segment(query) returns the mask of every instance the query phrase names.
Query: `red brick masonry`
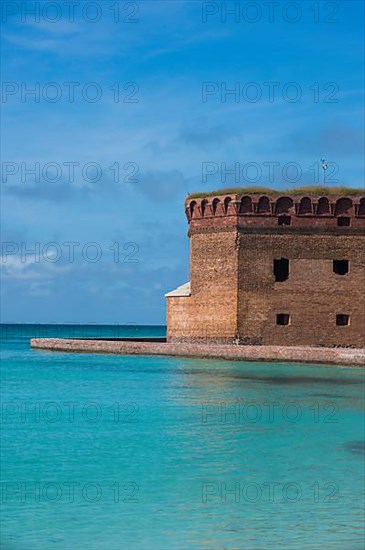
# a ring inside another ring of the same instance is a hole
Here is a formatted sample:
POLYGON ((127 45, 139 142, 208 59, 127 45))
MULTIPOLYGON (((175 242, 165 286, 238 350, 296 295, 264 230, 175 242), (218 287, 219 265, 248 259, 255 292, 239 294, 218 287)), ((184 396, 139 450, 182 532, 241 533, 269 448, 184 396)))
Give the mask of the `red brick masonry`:
POLYGON ((312 346, 365 348, 365 194, 334 195, 297 194, 225 193, 223 189, 217 196, 187 198, 185 205, 189 224, 190 250, 190 272, 189 283, 181 293, 167 293, 167 339, 168 343, 189 342, 211 344, 229 344, 277 346, 312 346), (275 273, 275 261, 287 261, 287 271, 282 280, 275 273), (337 272, 334 263, 342 260, 347 261, 347 271, 343 276, 337 272), (278 323, 283 314, 286 320, 278 323), (340 320, 344 314, 344 325, 340 320))
POLYGON ((78 353, 94 353, 128 355, 161 355, 186 357, 209 358, 248 361, 272 361, 299 362, 365 366, 365 349, 312 347, 306 346, 289 346, 291 347, 265 345, 257 346, 217 345, 213 344, 144 342, 68 339, 42 339, 31 339, 31 347, 37 349, 78 353))

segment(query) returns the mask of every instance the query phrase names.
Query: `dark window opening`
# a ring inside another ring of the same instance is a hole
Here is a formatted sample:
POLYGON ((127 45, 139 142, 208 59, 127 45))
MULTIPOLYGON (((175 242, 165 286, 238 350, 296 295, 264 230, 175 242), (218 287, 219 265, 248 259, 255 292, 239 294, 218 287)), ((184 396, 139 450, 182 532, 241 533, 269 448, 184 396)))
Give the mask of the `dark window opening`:
POLYGON ((351 199, 347 197, 342 197, 344 198, 341 198, 336 201, 335 210, 334 212, 335 216, 348 216, 353 210, 353 203, 351 199))
POLYGON ((276 324, 279 325, 289 325, 290 317, 290 315, 285 313, 281 313, 276 315, 276 324))
POLYGON ((349 261, 347 260, 334 260, 333 263, 333 272, 339 275, 344 275, 348 273, 349 269, 349 261))
POLYGON ((342 226, 340 227, 346 226, 350 226, 350 217, 338 217, 337 220, 337 226, 342 226))
POLYGON ((358 215, 360 216, 364 216, 365 214, 365 200, 363 197, 360 201, 358 211, 358 215))
POLYGON ((339 326, 345 326, 349 325, 349 321, 350 319, 349 315, 343 314, 337 314, 336 317, 336 325, 339 326))
POLYGON ((264 213, 270 213, 271 211, 270 202, 268 198, 268 197, 263 196, 262 198, 261 196, 258 202, 257 213, 263 214, 264 213))
POLYGON ((284 215, 282 216, 278 216, 278 225, 280 226, 287 225, 291 225, 291 216, 288 216, 284 215))
POLYGON ((323 197, 319 199, 317 207, 317 215, 323 215, 330 214, 330 207, 329 200, 325 197, 323 197))
POLYGON ((202 216, 204 216, 207 204, 207 200, 203 200, 201 203, 201 210, 202 216))
POLYGON ((220 203, 219 198, 218 200, 217 198, 213 200, 212 205, 213 214, 215 214, 219 203, 220 203))
POLYGON ((284 258, 280 258, 282 259, 274 259, 274 269, 273 269, 276 283, 277 282, 282 282, 288 279, 289 275, 289 260, 284 258))

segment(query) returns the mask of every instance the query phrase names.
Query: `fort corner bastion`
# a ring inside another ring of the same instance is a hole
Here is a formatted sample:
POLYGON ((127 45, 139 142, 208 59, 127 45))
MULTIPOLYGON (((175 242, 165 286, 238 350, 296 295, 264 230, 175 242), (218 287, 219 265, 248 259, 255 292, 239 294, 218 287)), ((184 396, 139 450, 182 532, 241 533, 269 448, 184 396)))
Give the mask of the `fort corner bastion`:
POLYGON ((189 226, 190 250, 190 281, 167 294, 167 342, 288 346, 365 347, 365 192, 359 189, 335 188, 308 188, 281 192, 269 189, 238 189, 189 195, 185 202, 185 210, 189 226))

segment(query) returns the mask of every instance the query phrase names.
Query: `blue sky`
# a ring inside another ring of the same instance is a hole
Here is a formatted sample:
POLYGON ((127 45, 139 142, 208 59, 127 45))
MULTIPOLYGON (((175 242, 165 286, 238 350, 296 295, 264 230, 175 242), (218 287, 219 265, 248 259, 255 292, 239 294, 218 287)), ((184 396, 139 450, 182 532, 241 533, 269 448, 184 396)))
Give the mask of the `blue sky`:
POLYGON ((189 244, 183 202, 188 192, 238 184, 270 184, 278 188, 315 183, 318 161, 323 155, 331 164, 333 185, 364 186, 363 141, 364 5, 362 1, 273 3, 255 2, 143 1, 119 3, 119 22, 114 1, 78 3, 71 19, 65 2, 51 2, 25 2, 28 12, 40 5, 39 19, 24 10, 19 2, 3 2, 3 81, 2 218, 2 280, 1 301, 3 322, 68 322, 164 324, 165 320, 164 293, 189 279, 189 244), (224 164, 228 170, 238 166, 238 176, 224 174, 224 164), (210 163, 212 175, 203 174, 203 163, 210 163), (38 162, 39 176, 28 173, 38 162), (268 170, 275 162, 273 182, 268 170), (74 88, 74 99, 71 103, 70 87, 74 88), (71 262, 70 243, 75 243, 71 262), (224 90, 236 90, 235 94, 224 94, 224 90), (74 177, 70 172, 70 163, 74 163, 74 177), (224 13, 236 7, 236 14, 224 13), (35 88, 36 95, 24 93, 35 88))

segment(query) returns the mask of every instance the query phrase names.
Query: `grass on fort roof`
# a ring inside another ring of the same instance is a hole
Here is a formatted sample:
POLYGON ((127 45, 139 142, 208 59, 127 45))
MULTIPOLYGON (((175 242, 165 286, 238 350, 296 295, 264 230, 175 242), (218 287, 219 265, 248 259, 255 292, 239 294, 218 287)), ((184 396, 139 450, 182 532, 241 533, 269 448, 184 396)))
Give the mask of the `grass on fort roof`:
POLYGON ((334 187, 326 187, 317 185, 319 186, 308 186, 285 189, 275 189, 267 187, 254 186, 248 187, 237 187, 225 188, 208 192, 196 192, 188 195, 188 199, 197 198, 204 198, 218 195, 233 194, 259 194, 282 195, 286 194, 291 195, 340 195, 361 195, 365 193, 365 189, 342 186, 334 187))

